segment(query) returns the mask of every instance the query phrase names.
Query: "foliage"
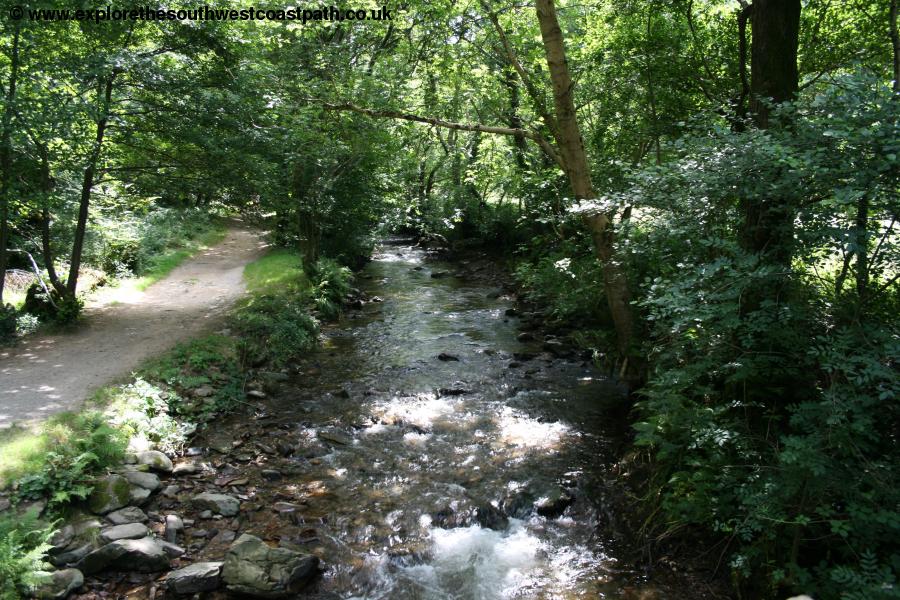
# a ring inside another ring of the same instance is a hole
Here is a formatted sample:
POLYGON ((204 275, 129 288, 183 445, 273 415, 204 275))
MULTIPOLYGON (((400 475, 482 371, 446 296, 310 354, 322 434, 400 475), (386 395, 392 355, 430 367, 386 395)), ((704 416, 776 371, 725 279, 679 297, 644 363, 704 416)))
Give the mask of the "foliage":
POLYGON ((299 293, 308 283, 302 267, 300 256, 294 251, 283 249, 278 249, 269 252, 264 256, 246 266, 244 270, 244 279, 251 294, 262 293, 299 293))
POLYGON ((314 347, 318 337, 318 321, 309 312, 314 310, 323 318, 329 319, 339 317, 344 299, 351 290, 352 273, 333 259, 321 258, 306 273, 301 266, 301 257, 294 252, 278 251, 268 254, 245 268, 245 276, 252 296, 240 305, 232 317, 234 327, 240 335, 244 362, 253 365, 268 361, 280 367, 297 355, 314 347))
POLYGON ((108 226, 103 228, 101 238, 94 243, 100 247, 98 261, 107 273, 123 276, 140 276, 139 289, 143 289, 166 275, 186 258, 204 247, 217 243, 224 235, 224 226, 208 208, 155 208, 125 216, 120 213, 106 220, 108 226))
MULTIPOLYGON (((753 128, 746 88, 762 71, 742 62, 737 26, 740 3, 711 0, 647 2, 624 0, 559 1, 558 14, 597 206, 612 217, 616 262, 626 273, 636 318, 631 365, 649 365, 636 412, 637 442, 653 461, 644 507, 659 518, 648 527, 671 535, 688 530, 724 542, 735 579, 753 597, 812 591, 822 598, 891 595, 896 589, 896 401, 898 283, 898 96, 887 89, 894 62, 887 39, 889 3, 863 0, 800 2, 799 102, 781 107, 766 131, 753 128), (753 211, 785 214, 774 247, 752 252, 753 211)), ((473 238, 517 254, 523 295, 587 345, 611 345, 602 269, 593 254, 556 158, 530 142, 532 136, 554 137, 554 99, 534 6, 473 2, 412 1, 392 21, 361 24, 246 22, 47 23, 5 20, 0 31, 3 127, 0 204, 11 233, 8 248, 25 248, 61 272, 78 259, 116 275, 139 274, 146 285, 219 233, 211 213, 239 211, 272 229, 274 245, 294 249, 270 254, 246 272, 250 294, 232 319, 241 342, 207 340, 175 353, 125 393, 133 429, 162 418, 160 444, 178 443, 170 420, 182 414, 198 421, 238 400, 239 369, 268 360, 279 366, 316 343, 317 316, 334 318, 351 283, 345 267, 362 265, 378 232, 439 233, 454 241, 473 238), (383 111, 421 112, 425 117, 487 126, 444 128, 336 110, 348 102, 383 111), (84 256, 75 256, 79 216, 87 215, 84 256), (207 383, 218 390, 210 403, 196 403, 192 392, 207 383), (12 48, 19 43, 18 85, 12 94, 12 48), (523 128, 529 135, 490 136, 495 127, 523 128)), ((61 310, 62 321, 74 320, 81 307, 73 298, 61 310)), ((0 335, 12 328, 8 309, 2 309, 0 335)), ((9 267, 29 269, 17 252, 9 267)))
POLYGON ((17 310, 10 304, 0 305, 0 343, 6 342, 12 340, 16 333, 17 329, 17 310))
POLYGON ((558 322, 577 323, 584 327, 596 325, 605 312, 605 304, 602 294, 602 281, 596 267, 597 263, 588 241, 577 239, 557 241, 549 248, 542 246, 533 261, 523 260, 516 269, 516 276, 527 300, 546 308, 550 317, 558 322))
POLYGON ((674 148, 684 157, 663 167, 637 172, 628 191, 611 201, 636 201, 628 246, 643 280, 641 305, 653 331, 649 349, 653 367, 638 406, 637 445, 650 449, 654 471, 647 498, 657 498, 669 528, 687 525, 715 532, 727 541, 735 579, 759 595, 779 595, 787 589, 823 598, 895 597, 900 520, 896 445, 891 441, 899 418, 896 400, 900 391, 896 372, 900 348, 893 318, 900 312, 900 298, 896 284, 896 239, 889 216, 896 210, 896 130, 884 125, 898 122, 897 106, 877 81, 863 74, 845 78, 831 89, 781 113, 794 122, 789 131, 735 133, 723 128, 683 140, 674 148), (794 265, 787 271, 744 251, 733 237, 741 201, 754 196, 783 198, 801 208, 793 243, 794 265), (781 291, 777 297, 752 302, 759 289, 771 288, 773 280, 781 291), (870 221, 860 221, 859 205, 862 198, 870 221))
POLYGON ((190 421, 207 422, 213 415, 231 411, 243 395, 244 376, 234 338, 222 335, 209 335, 177 346, 171 351, 141 369, 140 376, 158 385, 152 385, 141 379, 134 380, 130 392, 145 402, 148 408, 143 411, 147 418, 165 420, 169 425, 166 429, 173 432, 169 438, 158 442, 152 438, 150 442, 177 445, 183 442, 187 433, 191 428, 190 421), (212 388, 212 394, 203 398, 193 398, 195 390, 204 386, 212 388))
POLYGON ((312 304, 316 311, 327 319, 333 319, 340 315, 343 302, 351 290, 352 274, 350 270, 332 259, 322 258, 311 269, 309 276, 311 287, 311 298, 312 304))
POLYGON ((242 305, 233 316, 234 327, 241 336, 242 360, 248 364, 255 365, 268 361, 277 366, 281 366, 300 353, 314 347, 317 339, 318 323, 309 313, 305 299, 271 294, 264 294, 255 297, 242 305))
POLYGON ((11 453, 10 461, 4 465, 2 477, 6 483, 13 480, 18 496, 22 498, 35 499, 46 498, 51 506, 62 506, 77 498, 84 498, 91 493, 90 478, 109 466, 121 462, 127 440, 123 433, 110 426, 100 412, 87 412, 75 415, 54 417, 43 428, 39 436, 33 439, 23 438, 14 439, 3 450, 11 453))
POLYGON ((138 377, 132 383, 116 388, 106 395, 110 404, 105 413, 108 417, 110 425, 123 433, 129 440, 130 445, 136 449, 155 448, 169 453, 181 450, 196 426, 185 420, 181 420, 170 414, 182 407, 182 399, 174 392, 168 392, 138 377))
POLYGON ((34 510, 17 517, 6 516, 0 517, 0 600, 16 600, 23 597, 35 582, 35 572, 47 566, 43 558, 50 547, 49 541, 54 529, 39 522, 34 510))

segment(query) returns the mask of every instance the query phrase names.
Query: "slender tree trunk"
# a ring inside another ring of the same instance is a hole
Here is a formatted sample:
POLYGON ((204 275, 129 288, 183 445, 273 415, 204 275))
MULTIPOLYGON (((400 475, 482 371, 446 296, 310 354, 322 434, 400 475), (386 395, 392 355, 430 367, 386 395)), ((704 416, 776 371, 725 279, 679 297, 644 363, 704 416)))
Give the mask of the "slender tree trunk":
POLYGON ((312 186, 311 182, 315 181, 315 177, 311 177, 304 162, 298 162, 294 169, 292 185, 292 193, 293 199, 296 204, 299 248, 305 270, 309 271, 317 262, 319 253, 319 232, 317 208, 310 200, 307 193, 312 186))
POLYGON ((42 251, 44 262, 52 287, 62 296, 66 290, 65 285, 61 282, 55 269, 54 259, 51 245, 50 214, 49 203, 53 185, 50 172, 49 151, 45 144, 39 142, 37 149, 41 159, 41 190, 43 195, 41 219, 41 233, 42 251))
POLYGON ((10 74, 2 120, 2 140, 0 140, 0 189, 0 308, 4 305, 3 301, 6 271, 8 263, 9 227, 9 209, 12 186, 12 121, 15 109, 16 90, 19 66, 19 51, 20 29, 19 23, 15 22, 10 59, 10 74))
MULTIPOLYGON (((797 62, 801 0, 755 0, 750 13, 752 26, 751 41, 751 108, 755 124, 761 129, 771 128, 771 105, 793 100, 798 90, 799 79, 797 62)), ((740 238, 743 249, 763 257, 766 262, 788 267, 792 256, 793 222, 796 208, 784 198, 766 198, 742 200, 744 220, 740 238)))
POLYGON ((900 30, 898 30, 898 13, 900 13, 900 3, 896 0, 891 0, 889 19, 889 27, 892 50, 893 62, 893 91, 900 94, 900 30))
MULTIPOLYGON (((594 200, 595 196, 583 141, 578 124, 573 95, 574 84, 568 69, 562 32, 558 22, 553 0, 537 0, 536 5, 539 24, 552 84, 555 109, 555 127, 554 133, 561 158, 575 198, 579 200, 594 200)), ((623 357, 627 357, 632 339, 633 326, 628 285, 624 267, 615 255, 613 226, 606 214, 598 212, 584 216, 584 220, 591 233, 596 252, 602 263, 606 295, 616 332, 619 352, 623 357)))
MULTIPOLYGON (((518 85, 516 79, 516 74, 510 67, 503 70, 503 84, 507 88, 509 97, 509 104, 508 123, 510 128, 515 129, 523 129, 523 123, 519 113, 520 102, 518 85)), ((516 164, 520 171, 525 171, 527 167, 526 160, 526 138, 522 135, 514 135, 513 139, 514 155, 516 164)))
POLYGON ((858 298, 861 306, 865 303, 868 290, 869 278, 868 249, 869 249, 868 240, 869 200, 867 195, 863 194, 857 202, 857 211, 855 227, 856 231, 855 249, 856 259, 856 286, 858 298))
POLYGON ((112 72, 106 79, 102 88, 98 90, 98 107, 100 111, 96 124, 96 132, 94 144, 86 167, 84 172, 78 217, 72 251, 69 274, 66 283, 66 292, 69 297, 74 297, 76 293, 89 212, 90 201, 96 168, 98 162, 100 158, 102 146, 108 122, 113 88, 116 73, 112 72))

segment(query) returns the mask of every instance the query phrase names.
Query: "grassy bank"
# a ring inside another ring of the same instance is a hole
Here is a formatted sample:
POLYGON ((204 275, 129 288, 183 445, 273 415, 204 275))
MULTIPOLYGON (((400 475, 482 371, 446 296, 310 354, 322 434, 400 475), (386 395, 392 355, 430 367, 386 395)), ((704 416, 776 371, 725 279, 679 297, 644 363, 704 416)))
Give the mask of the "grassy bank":
POLYGON ((56 415, 35 431, 17 427, 0 432, 0 501, 9 501, 14 507, 0 516, 0 600, 13 597, 28 585, 29 574, 39 567, 53 523, 92 491, 92 478, 122 461, 126 452, 153 448, 175 455, 206 423, 249 402, 247 392, 257 387, 257 368, 276 369, 316 345, 319 319, 339 314, 341 300, 350 288, 350 272, 324 259, 307 276, 296 253, 280 250, 271 252, 245 268, 248 295, 228 316, 227 333, 211 334, 180 345, 143 365, 128 383, 105 387, 88 399, 82 412, 56 415), (33 502, 46 502, 46 510, 24 518, 23 510, 33 502))

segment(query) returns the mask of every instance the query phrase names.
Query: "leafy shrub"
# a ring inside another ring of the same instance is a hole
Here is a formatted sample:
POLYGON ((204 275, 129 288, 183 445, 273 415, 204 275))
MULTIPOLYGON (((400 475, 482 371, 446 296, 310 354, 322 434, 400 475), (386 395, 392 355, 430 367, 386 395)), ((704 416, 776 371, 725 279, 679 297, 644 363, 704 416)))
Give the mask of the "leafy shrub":
POLYGON ((4 305, 0 305, 0 342, 3 342, 11 340, 15 337, 17 329, 17 319, 18 313, 12 305, 8 304, 4 305))
POLYGON ((86 264, 101 268, 105 273, 119 277, 164 272, 200 246, 202 242, 212 240, 221 230, 216 217, 208 208, 164 208, 148 204, 142 205, 138 202, 136 207, 131 210, 123 210, 119 204, 98 208, 102 214, 97 216, 101 226, 90 231, 84 258, 86 264))
POLYGON ((51 546, 48 542, 53 533, 53 529, 39 522, 35 511, 30 511, 24 515, 15 517, 0 517, 0 600, 16 600, 26 596, 27 592, 36 583, 35 572, 47 567, 44 558, 51 546))
POLYGON ((585 240, 580 243, 563 243, 533 260, 520 262, 516 269, 515 274, 527 300, 547 308, 551 319, 560 322, 576 322, 582 326, 595 324, 606 315, 606 304, 604 299, 602 278, 594 254, 585 240))
POLYGON ((897 135, 883 124, 897 122, 898 105, 877 81, 853 75, 823 94, 782 112, 793 120, 790 129, 735 133, 721 126, 678 142, 679 160, 633 174, 632 187, 609 202, 636 205, 625 245, 633 280, 639 281, 639 307, 651 330, 646 350, 653 361, 648 383, 637 405, 636 445, 649 451, 653 475, 644 490, 649 511, 660 510, 653 534, 662 537, 687 530, 720 537, 734 578, 747 597, 777 597, 800 591, 821 599, 900 597, 896 582, 900 561, 900 476, 897 446, 900 346, 896 334, 896 315, 900 313, 896 276, 896 239, 888 224, 895 208, 897 135), (742 249, 733 233, 742 227, 742 204, 774 198, 797 209, 792 266, 769 264, 742 249), (866 230, 860 232, 860 204, 864 200, 869 220, 866 230), (760 289, 779 290, 754 303, 760 289), (861 251, 870 259, 860 267, 861 251))
POLYGON ((92 476, 109 466, 122 461, 127 440, 123 433, 111 427, 101 413, 87 412, 68 418, 59 418, 45 425, 41 435, 41 447, 43 451, 36 463, 30 466, 27 473, 16 482, 17 492, 20 497, 31 499, 47 498, 51 506, 65 505, 73 499, 87 497, 92 490, 89 482, 92 476))
POLYGON ((186 418, 190 421, 206 421, 214 414, 231 410, 242 396, 243 375, 236 341, 230 337, 219 335, 211 335, 178 345, 171 351, 142 370, 142 377, 160 385, 156 386, 145 383, 139 386, 140 379, 136 381, 133 391, 147 402, 145 413, 152 418, 162 418, 166 411, 174 418, 178 416, 186 418), (198 400, 193 397, 194 391, 203 386, 210 386, 214 390, 212 395, 198 400))
POLYGON ((309 274, 309 279, 312 286, 311 296, 313 305, 318 312, 327 319, 333 319, 340 315, 343 302, 351 290, 352 278, 352 271, 332 259, 322 258, 314 266, 309 274))
POLYGON ((118 388, 114 393, 114 398, 110 407, 106 412, 110 423, 130 439, 130 444, 136 448, 156 448, 165 452, 173 452, 181 449, 196 426, 187 421, 176 418, 172 413, 184 406, 181 398, 173 392, 165 391, 141 378, 136 378, 134 382, 118 388))
POLYGON ((308 314, 306 298, 272 294, 263 294, 254 297, 248 301, 235 312, 233 319, 234 326, 241 336, 241 346, 245 362, 253 365, 268 361, 277 366, 281 366, 301 352, 309 350, 315 346, 318 332, 318 322, 308 314))
POLYGON ((128 276, 138 272, 141 261, 141 250, 140 241, 136 239, 125 238, 123 239, 112 239, 107 242, 100 258, 100 266, 107 274, 118 276, 128 276))
POLYGON ((73 297, 66 296, 59 299, 57 303, 56 311, 53 317, 53 321, 59 325, 68 325, 77 321, 83 311, 84 305, 83 299, 77 296, 73 297))
POLYGON ((77 321, 83 310, 84 302, 80 297, 61 296, 56 290, 49 290, 49 294, 40 284, 34 283, 28 289, 23 307, 23 311, 35 317, 41 322, 59 325, 68 325, 77 321))

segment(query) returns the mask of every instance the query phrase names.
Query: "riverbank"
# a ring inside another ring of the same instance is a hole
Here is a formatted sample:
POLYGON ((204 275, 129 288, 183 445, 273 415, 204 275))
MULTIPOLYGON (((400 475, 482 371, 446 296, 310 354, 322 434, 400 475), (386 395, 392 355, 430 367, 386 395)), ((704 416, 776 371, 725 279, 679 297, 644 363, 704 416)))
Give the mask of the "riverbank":
MULTIPOLYGON (((630 598, 703 598, 705 593, 685 592, 684 579, 656 582, 627 558, 615 534, 618 507, 609 501, 606 469, 614 462, 618 425, 609 420, 609 409, 621 401, 623 391, 569 344, 541 328, 541 317, 515 308, 505 269, 475 253, 449 261, 403 243, 384 246, 358 275, 359 290, 346 306, 343 320, 322 327, 320 349, 283 361, 279 367, 243 362, 235 380, 230 365, 209 359, 228 352, 196 344, 142 372, 155 384, 168 375, 166 388, 131 388, 130 395, 171 407, 171 393, 184 400, 178 407, 215 405, 239 383, 241 395, 224 410, 210 411, 195 434, 147 441, 167 455, 156 462, 136 451, 136 465, 112 465, 100 486, 113 490, 122 477, 129 484, 124 506, 114 508, 95 495, 80 518, 69 514, 72 535, 55 539, 51 554, 60 565, 86 566, 85 598, 107 593, 146 598, 200 587, 216 598, 224 588, 240 589, 241 556, 250 548, 269 553, 254 540, 259 538, 305 569, 297 581, 281 581, 269 572, 266 585, 285 590, 308 580, 311 597, 448 598, 462 589, 487 599, 518 592, 548 597, 607 596, 630 598), (145 550, 127 549, 128 571, 102 540, 121 533, 152 541, 145 550), (117 519, 129 529, 109 531, 117 519)), ((284 254, 274 254, 250 270, 256 292, 242 307, 250 307, 274 288, 284 288, 284 254)), ((171 414, 179 424, 191 412, 178 410, 171 414)), ((238 340, 235 329, 221 336, 238 340)))

